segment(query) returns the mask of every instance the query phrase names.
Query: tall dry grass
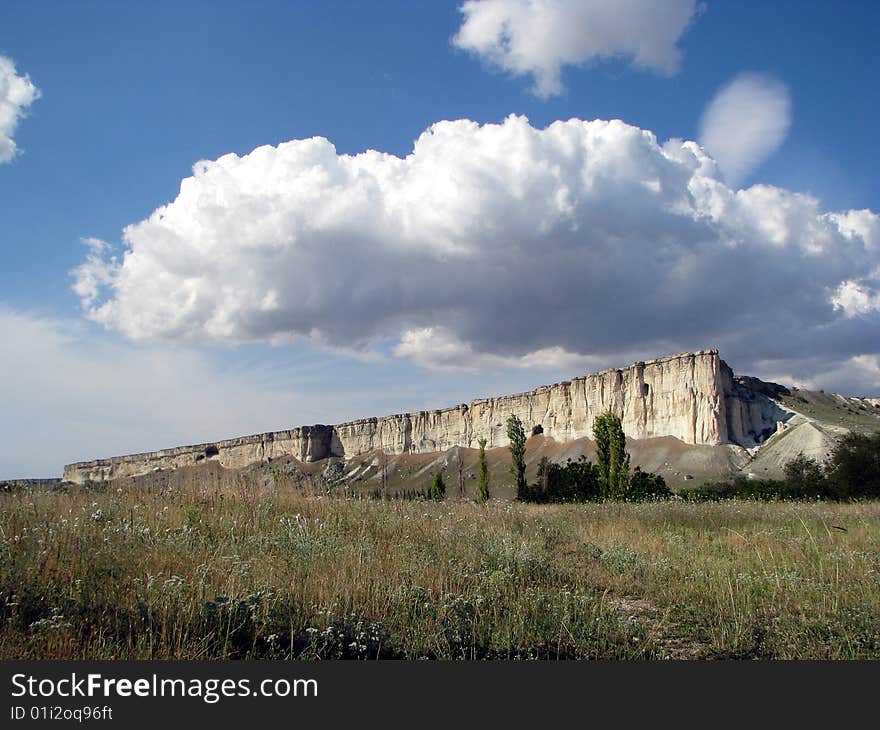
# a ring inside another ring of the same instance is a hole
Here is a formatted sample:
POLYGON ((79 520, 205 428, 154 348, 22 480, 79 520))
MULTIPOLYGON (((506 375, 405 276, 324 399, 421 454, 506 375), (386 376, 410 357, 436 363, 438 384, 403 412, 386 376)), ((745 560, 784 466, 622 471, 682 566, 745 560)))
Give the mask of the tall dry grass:
POLYGON ((0 495, 0 658, 420 658, 647 658, 684 657, 880 658, 880 504, 757 503, 528 505, 506 502, 487 504, 355 500, 309 497, 290 491, 211 489, 171 491, 131 490, 19 491, 0 495))

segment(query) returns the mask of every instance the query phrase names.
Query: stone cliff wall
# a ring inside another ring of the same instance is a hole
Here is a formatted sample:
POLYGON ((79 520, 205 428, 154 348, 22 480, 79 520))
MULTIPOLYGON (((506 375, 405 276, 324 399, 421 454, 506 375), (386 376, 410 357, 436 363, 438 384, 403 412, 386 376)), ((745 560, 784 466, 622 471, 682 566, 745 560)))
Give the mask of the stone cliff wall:
POLYGON ((790 393, 788 389, 773 383, 767 383, 751 377, 734 379, 733 373, 723 360, 722 387, 725 397, 725 405, 727 425, 728 442, 749 448, 762 443, 780 428, 780 425, 790 419, 794 414, 779 405, 771 398, 790 393))
POLYGON ((729 443, 750 447, 775 429, 778 416, 770 399, 735 382, 732 371, 713 349, 636 363, 626 368, 608 370, 515 395, 478 400, 450 408, 358 420, 333 426, 318 425, 160 451, 77 463, 65 466, 63 480, 72 482, 103 481, 216 460, 224 467, 234 468, 283 456, 292 456, 303 461, 314 461, 332 456, 349 457, 378 449, 393 454, 442 451, 455 446, 476 447, 479 438, 486 438, 489 447, 507 446, 506 422, 511 413, 519 416, 528 432, 540 425, 544 435, 563 442, 592 435, 594 417, 609 410, 620 416, 627 437, 637 439, 671 435, 688 444, 714 445, 729 443))

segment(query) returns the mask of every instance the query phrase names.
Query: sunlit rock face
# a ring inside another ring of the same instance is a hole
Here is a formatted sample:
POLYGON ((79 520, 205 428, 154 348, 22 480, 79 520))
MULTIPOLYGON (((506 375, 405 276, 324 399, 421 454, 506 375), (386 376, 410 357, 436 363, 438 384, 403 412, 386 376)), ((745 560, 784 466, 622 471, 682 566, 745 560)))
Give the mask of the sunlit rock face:
POLYGON ((734 380, 733 373, 715 350, 704 350, 637 363, 625 368, 608 370, 518 394, 478 400, 441 410, 425 411, 358 420, 333 426, 317 425, 191 446, 66 465, 63 480, 78 483, 109 480, 216 460, 224 467, 236 468, 288 455, 309 463, 332 456, 350 457, 377 449, 392 454, 444 451, 455 446, 476 447, 480 438, 485 438, 489 447, 507 446, 506 422, 510 415, 518 415, 528 434, 539 426, 544 436, 563 442, 591 436, 595 417, 609 410, 620 416, 627 438, 636 439, 670 436, 692 445, 734 444, 750 448, 771 435, 786 415, 770 397, 747 379, 734 380))

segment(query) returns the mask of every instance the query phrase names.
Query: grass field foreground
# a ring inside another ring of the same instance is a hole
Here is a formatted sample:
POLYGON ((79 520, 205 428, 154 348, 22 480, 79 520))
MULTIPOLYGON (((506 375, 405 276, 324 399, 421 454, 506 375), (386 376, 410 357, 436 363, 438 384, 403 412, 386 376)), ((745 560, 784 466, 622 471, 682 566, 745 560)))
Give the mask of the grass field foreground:
POLYGON ((0 495, 0 658, 451 658, 880 658, 880 503, 761 503, 757 502, 535 505, 498 501, 488 503, 363 500, 307 496, 291 491, 216 489, 120 491, 72 488, 68 491, 18 490, 0 495))

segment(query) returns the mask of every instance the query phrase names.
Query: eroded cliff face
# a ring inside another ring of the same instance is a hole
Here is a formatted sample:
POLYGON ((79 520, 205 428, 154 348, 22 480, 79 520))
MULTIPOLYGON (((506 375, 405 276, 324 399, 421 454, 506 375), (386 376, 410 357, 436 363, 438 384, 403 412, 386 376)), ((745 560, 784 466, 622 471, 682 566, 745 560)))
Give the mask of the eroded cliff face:
POLYGON ((318 425, 148 453, 76 463, 65 467, 63 480, 73 482, 104 481, 215 460, 225 467, 236 468, 288 455, 307 462, 334 456, 347 458, 378 449, 393 454, 443 451, 455 446, 476 447, 480 438, 486 438, 489 447, 507 446, 506 421, 513 413, 521 419, 528 433, 539 428, 544 435, 563 442, 591 436, 594 417, 609 410, 620 416, 625 433, 632 440, 670 435, 687 444, 712 445, 731 443, 751 447, 775 430, 781 412, 769 398, 734 380, 733 373, 713 349, 636 363, 627 368, 611 369, 516 395, 477 400, 450 408, 359 420, 332 426, 318 425))
POLYGON ((415 453, 444 450, 456 445, 475 447, 479 438, 486 437, 489 448, 507 445, 506 422, 511 413, 517 415, 528 430, 540 425, 544 435, 563 442, 592 435, 592 423, 597 415, 610 410, 621 416, 624 430, 630 438, 674 436, 690 444, 723 444, 727 437, 724 407, 722 362, 715 351, 703 351, 638 363, 624 369, 613 369, 515 395, 477 400, 448 409, 361 420, 335 426, 342 451, 336 455, 352 455, 375 449, 383 449, 391 453, 415 453))
POLYGON ((747 448, 756 446, 764 442, 795 414, 791 411, 783 408, 774 399, 781 395, 788 395, 790 391, 783 386, 748 377, 735 378, 730 368, 722 360, 722 388, 725 394, 725 401, 728 441, 747 448))

